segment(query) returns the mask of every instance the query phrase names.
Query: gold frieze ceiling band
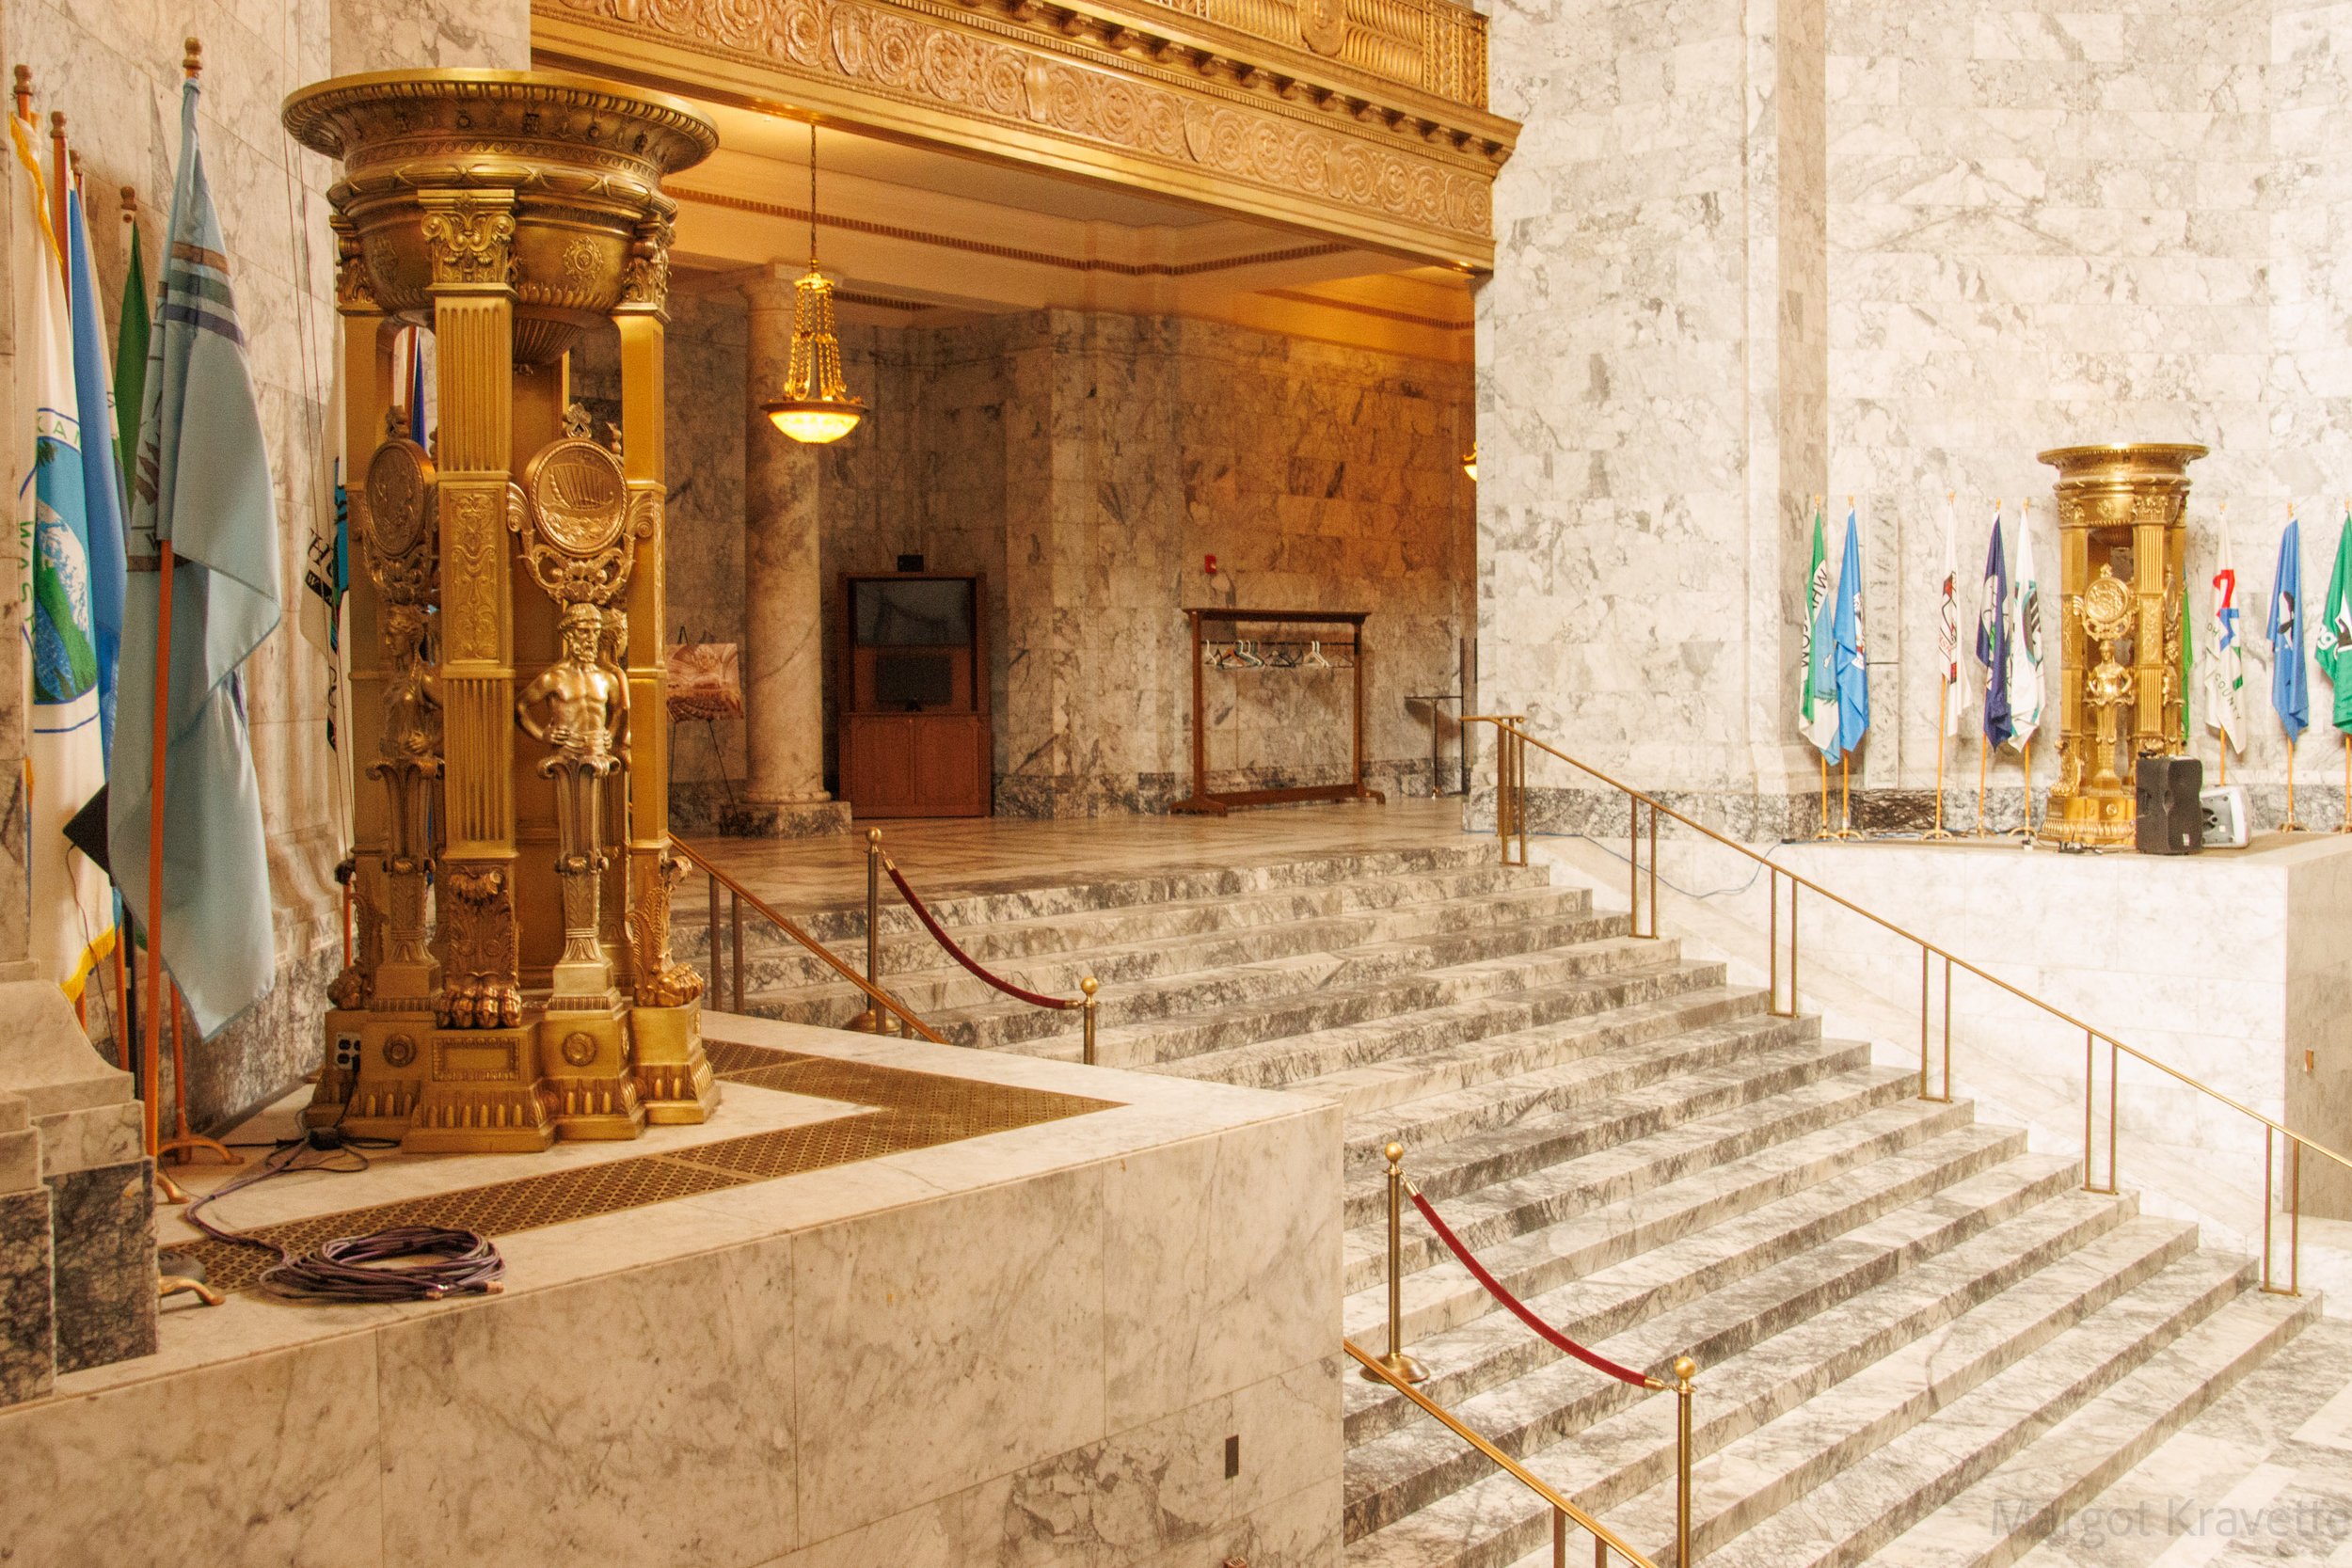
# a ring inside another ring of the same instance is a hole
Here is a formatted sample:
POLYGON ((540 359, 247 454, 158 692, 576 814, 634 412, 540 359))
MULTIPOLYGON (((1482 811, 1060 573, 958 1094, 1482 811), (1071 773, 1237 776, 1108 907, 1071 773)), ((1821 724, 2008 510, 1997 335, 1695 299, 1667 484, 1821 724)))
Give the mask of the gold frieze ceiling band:
POLYGON ((755 110, 818 115, 869 131, 1149 191, 1425 261, 1480 270, 1492 264, 1491 185, 1518 129, 1476 103, 1389 79, 1351 64, 1346 44, 1374 19, 1425 12, 1473 29, 1483 101, 1484 20, 1447 0, 1194 1, 1199 6, 1053 7, 1019 0, 533 0, 533 55, 539 61, 755 110), (1225 24, 1220 10, 1256 14, 1266 30, 1298 29, 1287 42, 1225 24), (1307 12, 1337 21, 1336 58, 1312 44, 1334 35, 1307 12))
MULTIPOLYGON (((819 227, 1068 270, 1139 277, 1184 277, 1245 267, 1316 258, 1343 252, 1348 246, 1331 243, 1318 243, 1232 257, 1187 262, 1124 262, 1096 258, 1075 258, 834 214, 819 214, 819 227)), ((809 220, 805 208, 674 185, 668 190, 682 201, 731 209, 801 224, 809 220)), ((874 303, 860 296, 856 303, 874 303)))

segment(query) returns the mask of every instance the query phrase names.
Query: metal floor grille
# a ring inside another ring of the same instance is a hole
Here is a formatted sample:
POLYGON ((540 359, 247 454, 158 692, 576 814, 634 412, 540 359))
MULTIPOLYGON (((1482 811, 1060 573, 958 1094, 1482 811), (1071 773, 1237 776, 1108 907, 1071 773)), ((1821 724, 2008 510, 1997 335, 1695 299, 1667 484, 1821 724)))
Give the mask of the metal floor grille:
MULTIPOLYGON (((705 1049, 721 1080, 869 1107, 862 1114, 419 1197, 261 1227, 243 1233, 302 1255, 333 1239, 405 1226, 443 1226, 500 1236, 1114 1108, 1118 1102, 770 1049, 726 1040, 707 1040, 705 1049)), ((216 1290, 249 1291, 278 1258, 261 1249, 206 1239, 169 1250, 198 1258, 216 1290)))

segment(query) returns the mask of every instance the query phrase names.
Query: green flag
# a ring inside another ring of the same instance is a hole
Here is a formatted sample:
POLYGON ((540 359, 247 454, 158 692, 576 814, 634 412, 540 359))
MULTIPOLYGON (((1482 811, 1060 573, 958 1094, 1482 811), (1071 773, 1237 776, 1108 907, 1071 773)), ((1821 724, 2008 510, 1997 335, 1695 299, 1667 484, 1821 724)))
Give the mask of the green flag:
POLYGON ((131 493, 134 462, 137 451, 147 368, 151 324, 140 232, 135 223, 129 225, 128 260, 115 358, 113 396, 117 425, 116 454, 122 477, 124 496, 131 493))
POLYGON ((2314 631, 2315 662, 2333 689, 2332 721, 2338 729, 2352 735, 2352 504, 2348 504, 2321 621, 2314 631))
POLYGON ((1822 513, 1817 500, 1800 663, 1798 673, 1800 729, 1815 747, 1826 749, 1836 733, 1837 714, 1834 682, 1830 677, 1830 580, 1822 513))

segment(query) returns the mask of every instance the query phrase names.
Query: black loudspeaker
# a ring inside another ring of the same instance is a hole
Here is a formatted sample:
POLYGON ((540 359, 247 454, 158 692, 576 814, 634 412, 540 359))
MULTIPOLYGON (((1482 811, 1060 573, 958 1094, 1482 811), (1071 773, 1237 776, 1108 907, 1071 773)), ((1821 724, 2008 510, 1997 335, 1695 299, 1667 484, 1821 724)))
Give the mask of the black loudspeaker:
POLYGON ((2194 757, 2141 756, 2135 765, 2137 848, 2143 853, 2173 855, 2199 852, 2203 846, 2203 814, 2200 797, 2202 785, 2202 763, 2194 757))

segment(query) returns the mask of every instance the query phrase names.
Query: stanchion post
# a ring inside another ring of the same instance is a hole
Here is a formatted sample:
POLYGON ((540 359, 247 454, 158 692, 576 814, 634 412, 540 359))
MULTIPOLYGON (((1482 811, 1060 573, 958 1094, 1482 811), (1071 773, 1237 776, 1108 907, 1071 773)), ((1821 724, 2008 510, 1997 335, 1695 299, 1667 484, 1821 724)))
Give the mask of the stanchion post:
MULTIPOLYGON (((866 978, 869 986, 879 987, 880 962, 879 952, 880 890, 882 872, 881 829, 876 828, 867 832, 866 925, 866 978)), ((864 1033, 882 1033, 888 1024, 870 993, 864 1010, 850 1022, 849 1029, 864 1033)))
MULTIPOLYGON (((1416 1360, 1405 1354, 1402 1348, 1401 1247, 1401 1214, 1404 1197, 1403 1144, 1391 1141, 1382 1151, 1388 1162, 1389 1231, 1388 1270, 1388 1352, 1380 1363, 1393 1377, 1411 1384, 1425 1381, 1429 1373, 1416 1360)), ((1359 1374, 1370 1381, 1384 1381, 1376 1370, 1367 1367, 1359 1374)))
POLYGON ((1673 1367, 1677 1402, 1677 1568, 1692 1568, 1692 1485, 1693 1433, 1692 1406, 1693 1379, 1697 1364, 1688 1355, 1677 1358, 1673 1367))
POLYGON ((1094 976, 1089 975, 1081 979, 1080 987, 1084 999, 1082 1005, 1082 1060, 1085 1065, 1092 1066, 1097 1064, 1097 996, 1099 982, 1094 976))

